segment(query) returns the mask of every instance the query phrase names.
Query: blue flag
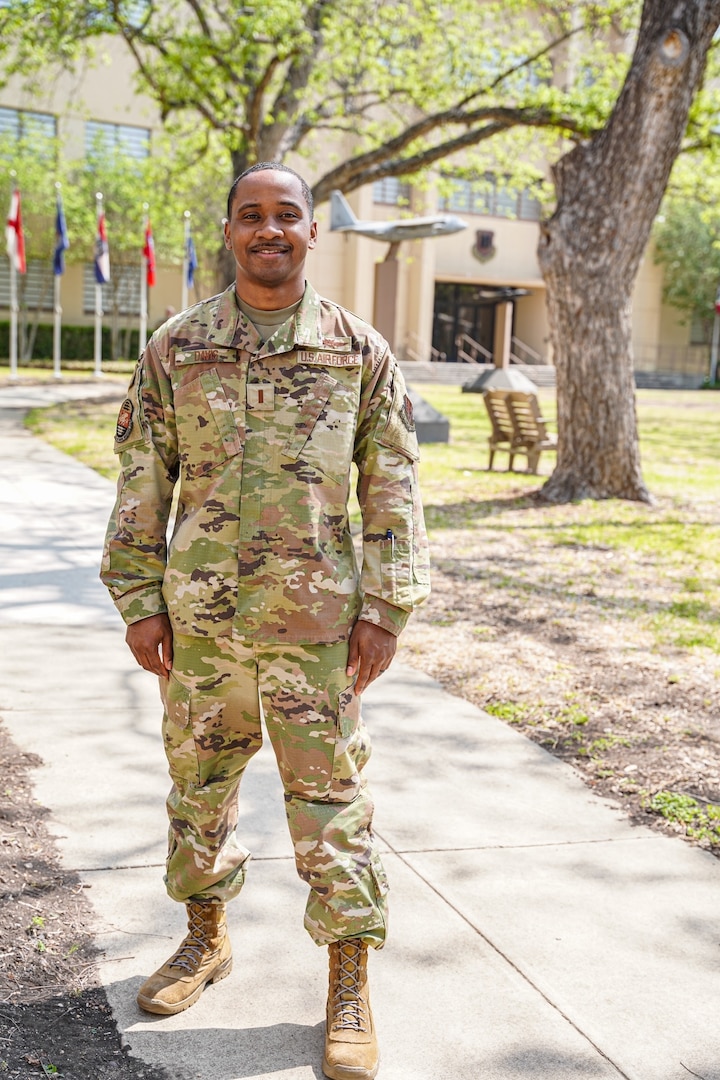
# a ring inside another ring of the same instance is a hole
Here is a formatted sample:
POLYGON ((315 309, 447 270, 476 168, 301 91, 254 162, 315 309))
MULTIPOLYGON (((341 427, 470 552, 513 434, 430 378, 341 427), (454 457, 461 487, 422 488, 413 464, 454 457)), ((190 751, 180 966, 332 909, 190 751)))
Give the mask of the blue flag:
POLYGON ((65 262, 64 253, 69 247, 69 241, 61 195, 58 192, 57 199, 56 220, 55 224, 56 238, 56 244, 54 253, 53 268, 55 275, 62 275, 65 270, 65 262))
POLYGON ((188 288, 194 287, 194 274, 198 264, 194 242, 192 237, 189 233, 187 240, 187 249, 186 253, 187 261, 187 284, 188 288))

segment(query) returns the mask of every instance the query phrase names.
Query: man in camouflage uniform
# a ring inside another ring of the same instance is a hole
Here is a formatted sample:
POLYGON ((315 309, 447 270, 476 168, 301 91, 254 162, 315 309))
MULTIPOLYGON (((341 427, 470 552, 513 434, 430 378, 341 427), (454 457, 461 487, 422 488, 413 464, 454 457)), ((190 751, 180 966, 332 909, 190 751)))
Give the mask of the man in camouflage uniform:
POLYGON ((228 975, 232 962, 224 905, 241 891, 250 855, 236 838, 238 788, 245 766, 261 744, 261 715, 278 760, 298 873, 310 888, 304 924, 316 943, 330 946, 330 989, 323 1069, 331 1079, 375 1077, 379 1060, 367 989, 366 947, 381 948, 386 934, 386 879, 372 835, 372 801, 362 773, 371 749, 360 714, 359 695, 389 665, 408 614, 429 592, 427 544, 417 486, 417 444, 410 400, 389 345, 365 322, 317 294, 304 278, 305 255, 317 242, 311 195, 302 177, 282 166, 266 162, 241 175, 230 190, 224 241, 236 260, 236 281, 224 293, 176 315, 155 332, 141 358, 117 420, 116 447, 122 465, 116 504, 109 524, 101 576, 128 626, 126 640, 141 666, 159 675, 164 708, 163 734, 172 782, 166 885, 170 896, 188 906, 189 932, 175 954, 142 986, 137 1001, 145 1011, 171 1015, 194 1004, 206 984, 228 975), (363 522, 362 571, 358 570, 347 514, 352 462, 358 469, 358 496, 363 522), (179 499, 169 544, 166 538, 175 490, 179 499))

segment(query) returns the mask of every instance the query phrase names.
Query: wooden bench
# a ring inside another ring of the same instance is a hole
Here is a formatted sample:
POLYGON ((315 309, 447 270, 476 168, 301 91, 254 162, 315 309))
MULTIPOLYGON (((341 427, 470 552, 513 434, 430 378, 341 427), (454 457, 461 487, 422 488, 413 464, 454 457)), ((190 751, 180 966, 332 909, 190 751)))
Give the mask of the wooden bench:
POLYGON ((536 474, 542 450, 557 450, 557 438, 547 430, 547 421, 541 416, 537 394, 499 389, 486 391, 483 396, 492 427, 489 443, 489 462, 488 469, 492 471, 495 453, 499 449, 509 452, 509 471, 513 470, 515 456, 522 453, 527 459, 527 471, 536 474))

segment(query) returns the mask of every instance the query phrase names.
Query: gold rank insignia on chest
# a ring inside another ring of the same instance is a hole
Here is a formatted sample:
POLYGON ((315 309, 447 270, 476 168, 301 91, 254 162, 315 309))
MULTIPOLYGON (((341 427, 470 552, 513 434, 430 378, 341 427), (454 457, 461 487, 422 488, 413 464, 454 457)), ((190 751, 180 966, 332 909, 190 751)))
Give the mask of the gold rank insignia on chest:
POLYGON ((257 411, 273 411, 275 406, 274 403, 274 396, 275 388, 273 384, 269 383, 247 383, 247 407, 252 410, 257 411))

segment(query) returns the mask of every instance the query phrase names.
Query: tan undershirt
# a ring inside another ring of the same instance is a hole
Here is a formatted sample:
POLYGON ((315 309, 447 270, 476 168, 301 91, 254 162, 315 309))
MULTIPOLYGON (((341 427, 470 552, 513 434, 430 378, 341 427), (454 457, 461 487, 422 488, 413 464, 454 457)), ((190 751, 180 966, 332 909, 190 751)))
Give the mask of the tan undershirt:
POLYGON ((277 329, 293 317, 302 302, 302 298, 289 307, 275 310, 269 310, 257 309, 248 304, 236 294, 236 299, 239 307, 245 316, 253 323, 264 342, 270 339, 277 329))

